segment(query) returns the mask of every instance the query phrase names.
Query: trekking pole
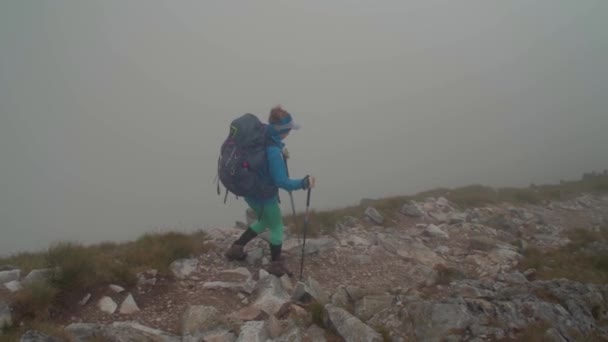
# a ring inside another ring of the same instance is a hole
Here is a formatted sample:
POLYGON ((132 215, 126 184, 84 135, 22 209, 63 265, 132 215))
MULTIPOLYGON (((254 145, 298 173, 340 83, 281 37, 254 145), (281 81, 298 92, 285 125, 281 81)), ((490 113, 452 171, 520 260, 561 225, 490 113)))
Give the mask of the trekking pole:
MULTIPOLYGON (((293 219, 295 228, 296 228, 297 231, 297 226, 296 215, 295 206, 294 202, 293 195, 292 191, 287 192, 289 193, 292 211, 293 219)), ((289 171, 287 163, 287 157, 284 157, 284 160, 286 169, 287 177, 289 177, 289 171)))
POLYGON ((310 204, 311 188, 309 187, 307 194, 306 209, 304 218, 303 239, 302 252, 300 270, 300 276, 299 278, 301 282, 302 280, 303 269, 304 261, 305 249, 306 237, 309 219, 309 208, 310 204))
MULTIPOLYGON (((297 224, 295 207, 294 200, 293 196, 292 191, 287 192, 289 193, 292 211, 293 222, 296 232, 297 230, 297 224)), ((284 160, 286 169, 287 177, 289 177, 289 171, 287 163, 287 158, 284 154, 284 160)), ((288 276, 291 277, 292 277, 293 273, 289 271, 288 276)))

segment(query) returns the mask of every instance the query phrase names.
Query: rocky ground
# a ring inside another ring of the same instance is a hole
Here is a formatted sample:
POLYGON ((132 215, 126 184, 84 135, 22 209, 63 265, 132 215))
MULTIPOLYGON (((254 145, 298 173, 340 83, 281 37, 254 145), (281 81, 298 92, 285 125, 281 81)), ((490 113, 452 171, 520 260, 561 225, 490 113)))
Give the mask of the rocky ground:
MULTIPOLYGON (((298 282, 302 247, 301 240, 295 236, 287 236, 284 246, 294 276, 277 278, 261 270, 268 262, 269 250, 263 237, 252 241, 245 249, 250 253, 246 262, 227 262, 223 256, 225 250, 243 231, 237 228, 218 228, 210 231, 209 252, 194 259, 176 260, 172 266, 174 277, 160 277, 152 270, 140 274, 139 286, 129 289, 102 286, 57 316, 56 323, 63 325, 79 341, 384 341, 496 341, 521 340, 524 333, 534 327, 539 340, 560 341, 587 340, 608 340, 608 286, 575 282, 566 279, 536 280, 536 269, 518 270, 523 250, 530 245, 545 251, 569 244, 566 231, 577 228, 597 230, 608 225, 608 196, 584 195, 573 200, 526 206, 498 205, 462 210, 443 198, 429 198, 424 201, 404 203, 396 219, 385 219, 371 206, 357 217, 345 217, 332 235, 306 240, 303 282, 298 282)), ((0 270, 0 281, 6 285, 0 290, 0 322, 11 322, 11 310, 6 304, 22 283, 30 281, 36 274, 21 275, 19 270, 0 270)), ((54 339, 30 330, 21 341, 50 341, 54 339)))

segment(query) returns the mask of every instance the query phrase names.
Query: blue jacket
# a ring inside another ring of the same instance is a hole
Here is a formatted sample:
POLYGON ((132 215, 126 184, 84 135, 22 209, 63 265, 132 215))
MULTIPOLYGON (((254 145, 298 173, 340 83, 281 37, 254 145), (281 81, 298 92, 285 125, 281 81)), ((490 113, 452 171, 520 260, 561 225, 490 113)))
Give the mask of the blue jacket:
MULTIPOLYGON (((290 179, 287 174, 287 170, 282 151, 285 145, 276 131, 268 124, 267 129, 270 142, 266 148, 268 167, 262 174, 263 179, 268 182, 273 184, 279 188, 291 192, 291 191, 303 189, 304 179, 290 179)), ((277 195, 264 199, 252 197, 247 197, 246 200, 256 203, 263 204, 271 203, 278 200, 278 192, 277 195)))

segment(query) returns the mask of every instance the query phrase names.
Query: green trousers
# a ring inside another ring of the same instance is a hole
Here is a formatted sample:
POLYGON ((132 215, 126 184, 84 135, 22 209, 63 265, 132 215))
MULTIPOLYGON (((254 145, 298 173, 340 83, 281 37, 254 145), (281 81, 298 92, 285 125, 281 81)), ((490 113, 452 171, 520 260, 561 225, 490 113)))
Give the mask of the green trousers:
POLYGON ((262 205, 249 200, 246 200, 250 208, 255 211, 258 218, 257 221, 250 225, 251 229, 258 234, 262 233, 267 227, 270 232, 270 243, 275 246, 282 245, 284 226, 282 218, 281 210, 277 201, 262 205))

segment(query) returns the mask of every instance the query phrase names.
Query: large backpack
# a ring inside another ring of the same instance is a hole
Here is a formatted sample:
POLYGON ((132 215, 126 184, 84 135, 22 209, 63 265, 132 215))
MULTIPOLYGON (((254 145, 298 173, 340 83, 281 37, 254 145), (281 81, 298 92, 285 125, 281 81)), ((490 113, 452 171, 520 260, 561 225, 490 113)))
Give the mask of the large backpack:
MULTIPOLYGON (((226 188, 226 197, 229 191, 237 196, 247 197, 268 198, 277 194, 278 188, 268 180, 263 178, 262 174, 268 174, 268 165, 266 155, 266 148, 270 140, 266 130, 267 126, 260 121, 255 115, 248 113, 235 119, 231 122, 228 136, 222 144, 218 161, 218 178, 226 188)), ((219 182, 218 184, 218 195, 219 193, 219 182)))

